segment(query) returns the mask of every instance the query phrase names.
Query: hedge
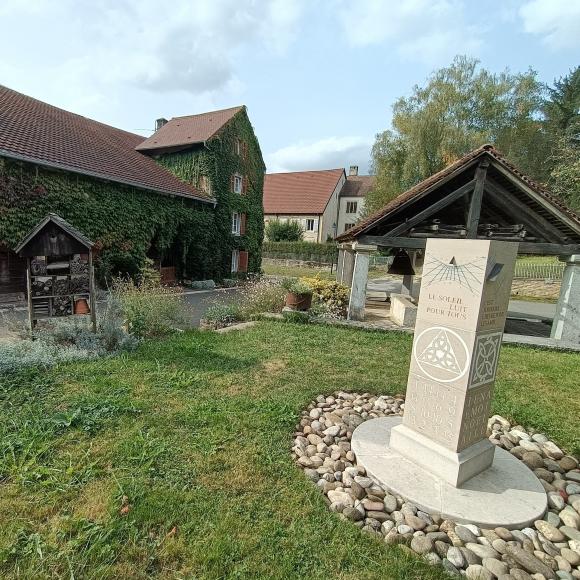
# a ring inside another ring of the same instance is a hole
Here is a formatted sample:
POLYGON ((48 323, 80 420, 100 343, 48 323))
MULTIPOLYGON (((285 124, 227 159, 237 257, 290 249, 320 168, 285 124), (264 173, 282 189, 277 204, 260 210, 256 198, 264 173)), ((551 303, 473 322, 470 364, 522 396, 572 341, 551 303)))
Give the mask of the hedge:
POLYGON ((262 254, 264 258, 279 259, 290 259, 323 263, 336 263, 338 254, 338 249, 336 243, 316 243, 300 241, 301 242, 276 242, 264 241, 262 249, 262 254))

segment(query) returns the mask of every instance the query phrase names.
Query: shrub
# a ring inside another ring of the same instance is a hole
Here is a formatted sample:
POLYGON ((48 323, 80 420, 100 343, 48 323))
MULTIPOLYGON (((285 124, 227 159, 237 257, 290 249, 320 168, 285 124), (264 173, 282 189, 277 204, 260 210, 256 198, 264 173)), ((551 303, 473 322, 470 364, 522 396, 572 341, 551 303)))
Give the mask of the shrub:
POLYGON ((282 284, 283 288, 289 292, 296 294, 313 294, 313 288, 302 279, 292 278, 286 278, 282 284))
POLYGON ((335 314, 340 313, 344 314, 348 305, 349 292, 349 288, 335 281, 327 280, 317 277, 304 277, 299 280, 308 285, 313 290, 313 304, 324 304, 329 311, 335 314))
POLYGON ((237 302, 239 309, 241 319, 245 320, 249 320, 259 314, 266 312, 281 312, 285 304, 286 291, 283 286, 281 280, 276 280, 264 278, 247 284, 241 292, 237 302))
POLYGON ((116 279, 113 284, 113 296, 120 304, 126 320, 128 332, 139 338, 153 337, 166 335, 184 320, 184 306, 179 290, 144 281, 137 286, 132 280, 116 279))
POLYGON ((273 220, 268 223, 265 229, 265 233, 268 240, 275 242, 285 241, 294 242, 302 240, 304 231, 297 221, 287 221, 273 220))
POLYGON ((197 281, 192 281, 188 283, 188 286, 193 289, 200 290, 204 290, 213 289, 217 286, 213 280, 199 280, 197 281))
POLYGON ((337 262, 338 251, 336 243, 317 243, 301 241, 292 242, 284 241, 277 242, 269 241, 264 241, 262 249, 262 254, 264 258, 279 259, 289 259, 306 261, 329 264, 337 262))
POLYGON ((239 285, 239 281, 235 278, 224 278, 222 281, 222 286, 226 288, 228 288, 235 287, 239 285))
POLYGON ((216 304, 208 308, 203 319, 204 326, 216 329, 225 327, 234 323, 240 320, 240 312, 238 304, 216 304))

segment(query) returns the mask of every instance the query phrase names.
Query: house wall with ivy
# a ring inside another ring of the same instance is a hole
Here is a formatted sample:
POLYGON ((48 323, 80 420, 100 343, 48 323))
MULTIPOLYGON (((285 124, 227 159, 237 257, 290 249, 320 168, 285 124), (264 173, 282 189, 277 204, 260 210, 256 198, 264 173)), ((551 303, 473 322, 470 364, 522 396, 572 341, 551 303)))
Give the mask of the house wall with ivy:
POLYGON ((185 198, 168 196, 69 172, 53 170, 32 164, 0 157, 0 248, 12 249, 31 228, 49 212, 56 213, 71 223, 95 242, 97 251, 96 268, 100 282, 120 272, 136 276, 148 256, 169 262, 176 267, 178 278, 221 280, 230 276, 232 249, 247 250, 249 255, 248 271, 259 271, 263 233, 262 199, 264 166, 258 143, 244 110, 205 145, 183 152, 160 156, 157 160, 179 177, 198 186, 202 175, 207 177, 212 193, 218 200, 217 206, 185 198), (233 236, 231 232, 231 214, 234 210, 247 215, 245 235, 233 236), (231 175, 237 172, 248 177, 245 195, 235 194, 230 189, 231 175), (237 155, 234 151, 235 138, 247 143, 247 155, 237 155))
POLYGON ((215 225, 217 236, 220 241, 219 246, 213 249, 223 272, 230 271, 233 250, 248 251, 248 272, 258 272, 261 267, 261 256, 264 231, 263 206, 263 187, 265 167, 259 145, 246 111, 242 110, 212 138, 204 144, 175 153, 167 153, 156 156, 157 161, 180 178, 199 188, 208 190, 217 200, 215 211, 215 225), (232 216, 234 212, 245 217, 245 228, 241 235, 232 235, 232 216), (239 175, 243 180, 243 189, 241 193, 233 192, 233 175, 239 175))

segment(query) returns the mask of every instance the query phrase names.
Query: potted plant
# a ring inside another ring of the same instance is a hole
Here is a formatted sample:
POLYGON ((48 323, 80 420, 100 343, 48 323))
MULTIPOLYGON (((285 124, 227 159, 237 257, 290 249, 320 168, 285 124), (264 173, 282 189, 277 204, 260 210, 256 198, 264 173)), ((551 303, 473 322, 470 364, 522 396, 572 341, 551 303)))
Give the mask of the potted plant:
POLYGON ((311 307, 313 291, 311 287, 306 283, 297 279, 289 279, 284 282, 284 287, 287 291, 286 300, 286 306, 292 310, 301 311, 306 311, 311 307))

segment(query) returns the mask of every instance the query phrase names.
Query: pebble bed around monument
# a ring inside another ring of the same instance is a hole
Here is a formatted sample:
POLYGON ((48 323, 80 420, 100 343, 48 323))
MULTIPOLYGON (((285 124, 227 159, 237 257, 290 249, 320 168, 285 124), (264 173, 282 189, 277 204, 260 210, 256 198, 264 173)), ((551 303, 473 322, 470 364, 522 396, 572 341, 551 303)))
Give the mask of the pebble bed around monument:
POLYGON ((337 392, 332 396, 320 396, 304 410, 294 436, 293 457, 306 474, 323 492, 330 509, 363 530, 390 544, 399 544, 423 556, 430 564, 441 564, 451 575, 463 575, 470 579, 535 580, 560 578, 567 579, 580 578, 580 471, 577 459, 564 453, 557 445, 542 434, 524 430, 521 426, 513 426, 504 417, 494 416, 487 423, 490 442, 507 450, 533 470, 547 492, 549 509, 542 520, 536 521, 533 527, 510 531, 504 528, 482 529, 470 524, 459 524, 436 515, 425 513, 379 486, 367 476, 364 469, 356 464, 356 458, 350 447, 351 434, 357 426, 368 419, 404 414, 404 397, 337 392))

